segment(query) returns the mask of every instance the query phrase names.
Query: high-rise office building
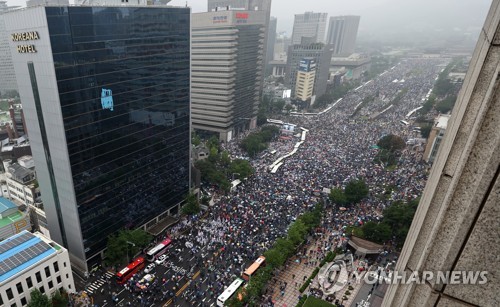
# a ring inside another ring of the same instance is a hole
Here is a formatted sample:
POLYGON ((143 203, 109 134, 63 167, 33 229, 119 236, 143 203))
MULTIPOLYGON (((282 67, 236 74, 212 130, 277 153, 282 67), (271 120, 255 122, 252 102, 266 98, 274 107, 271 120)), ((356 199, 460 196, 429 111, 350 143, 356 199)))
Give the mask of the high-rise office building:
MULTIPOLYGON (((129 6, 146 5, 164 5, 168 4, 171 0, 75 0, 75 4, 80 5, 93 5, 97 6, 99 5, 110 6, 115 5, 126 6, 131 5, 129 6)), ((48 0, 51 1, 65 1, 63 0, 48 0)), ((32 1, 45 1, 43 0, 29 0, 32 1)))
POLYGON ((310 44, 301 44, 291 45, 288 50, 287 57, 285 84, 291 88, 291 93, 292 97, 296 97, 297 70, 298 72, 301 60, 305 58, 313 58, 315 61, 315 78, 313 91, 313 95, 319 96, 323 95, 326 91, 329 74, 330 63, 332 55, 332 50, 331 46, 320 43, 314 43, 310 44))
POLYGON ((198 130, 216 132, 221 140, 228 141, 239 132, 256 126, 256 119, 263 76, 264 47, 266 11, 216 11, 210 12, 193 14, 192 27, 192 70, 191 107, 192 127, 198 130))
POLYGON ((189 164, 190 122, 189 118, 190 60, 190 9, 154 6, 95 7, 39 6, 7 13, 5 17, 15 69, 48 224, 52 239, 68 248, 73 266, 85 271, 90 263, 100 255, 106 246, 107 237, 124 228, 150 227, 169 214, 175 213, 189 189, 189 164))
POLYGON ((266 60, 266 64, 273 60, 274 58, 274 50, 276 42, 277 21, 276 17, 271 17, 269 23, 267 35, 267 43, 266 60))
POLYGON ((247 10, 256 11, 254 10, 265 11, 270 14, 271 6, 271 0, 208 0, 208 12, 226 10, 247 10))
POLYGON ((17 82, 15 76, 14 67, 12 61, 11 50, 9 44, 9 36, 7 32, 4 17, 4 13, 16 7, 8 6, 6 1, 0 1, 0 92, 4 92, 8 90, 17 90, 17 82))
POLYGON ((326 43, 333 46, 333 54, 348 55, 354 53, 359 23, 360 21, 360 16, 336 16, 334 17, 330 17, 326 41, 326 43))
POLYGON ((300 44, 302 41, 302 37, 312 38, 314 42, 324 42, 326 22, 327 20, 327 13, 322 13, 306 12, 303 14, 295 14, 292 37, 292 44, 300 44))
POLYGON ((306 101, 313 96, 313 92, 315 77, 316 63, 314 58, 305 58, 300 61, 298 70, 297 71, 295 90, 295 97, 302 101, 306 101))
MULTIPOLYGON (((208 12, 231 10, 242 11, 240 10, 255 11, 261 11, 265 12, 265 20, 264 24, 265 28, 264 45, 263 44, 264 52, 264 59, 262 62, 263 69, 265 69, 269 61, 267 54, 267 47, 270 40, 268 33, 269 33, 269 28, 273 25, 270 25, 271 0, 208 0, 208 12)), ((262 80, 260 87, 263 88, 263 77, 262 80)), ((259 95, 263 94, 261 90, 259 95)))

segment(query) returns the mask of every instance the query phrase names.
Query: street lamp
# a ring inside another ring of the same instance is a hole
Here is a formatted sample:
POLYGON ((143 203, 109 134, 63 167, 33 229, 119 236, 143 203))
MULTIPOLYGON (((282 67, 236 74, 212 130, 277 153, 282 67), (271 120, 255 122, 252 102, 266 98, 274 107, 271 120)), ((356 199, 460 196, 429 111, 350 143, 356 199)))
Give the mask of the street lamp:
POLYGON ((130 263, 129 259, 129 255, 128 246, 129 244, 133 246, 133 247, 137 246, 132 242, 128 241, 126 241, 127 245, 127 264, 130 263))

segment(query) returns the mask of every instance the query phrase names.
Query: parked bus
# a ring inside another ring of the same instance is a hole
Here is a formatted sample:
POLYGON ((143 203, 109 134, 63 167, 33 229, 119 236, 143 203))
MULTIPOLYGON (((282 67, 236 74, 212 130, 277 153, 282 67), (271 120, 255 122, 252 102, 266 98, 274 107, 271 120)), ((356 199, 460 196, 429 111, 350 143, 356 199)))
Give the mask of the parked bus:
POLYGON ((263 266, 265 262, 265 258, 264 256, 260 256, 256 261, 245 270, 242 274, 242 278, 247 281, 249 281, 249 280, 254 273, 259 269, 259 267, 263 266))
POLYGON ((400 120, 400 123, 406 126, 410 125, 408 124, 410 123, 404 120, 400 120))
POLYGON ((155 261, 158 257, 164 254, 169 247, 172 242, 171 238, 167 238, 157 245, 151 249, 146 253, 148 262, 152 262, 155 261))
POLYGON ((232 282, 227 289, 225 289, 223 293, 217 298, 217 306, 222 307, 224 306, 225 302, 232 298, 233 294, 234 295, 244 282, 244 280, 238 278, 232 282))
POLYGON ((128 280, 136 273, 143 268, 144 268, 145 264, 145 259, 142 257, 138 257, 126 267, 120 271, 116 274, 117 283, 119 284, 123 284, 128 280))

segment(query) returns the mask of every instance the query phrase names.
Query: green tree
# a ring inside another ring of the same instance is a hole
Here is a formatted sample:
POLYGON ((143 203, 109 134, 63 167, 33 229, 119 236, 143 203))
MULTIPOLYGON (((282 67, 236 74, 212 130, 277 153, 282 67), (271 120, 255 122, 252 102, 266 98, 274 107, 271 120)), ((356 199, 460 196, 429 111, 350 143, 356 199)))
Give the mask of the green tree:
POLYGON ((258 133, 250 133, 246 138, 242 140, 241 145, 241 146, 247 153, 250 157, 254 157, 259 153, 267 148, 267 144, 263 141, 262 136, 258 133))
POLYGON ((201 210, 199 202, 197 198, 197 195, 193 193, 190 193, 186 196, 185 200, 185 204, 183 205, 181 210, 183 214, 188 215, 193 215, 199 213, 201 210))
POLYGON ((191 141, 192 145, 197 146, 201 144, 201 140, 199 136, 193 131, 191 135, 191 141))
POLYGON ((227 151, 223 151, 220 155, 220 162, 221 166, 226 167, 230 166, 231 162, 231 159, 228 152, 227 151))
POLYGON ((239 174, 239 178, 244 178, 248 177, 252 174, 253 174, 254 170, 251 165, 249 161, 241 159, 236 159, 232 161, 231 162, 229 168, 229 172, 231 175, 234 174, 239 174))
POLYGON ((330 201, 340 206, 344 206, 348 203, 346 195, 345 195, 343 190, 340 188, 333 188, 330 193, 329 195, 330 201))
POLYGON ((266 261, 268 265, 270 265, 274 267, 278 267, 284 264, 287 258, 287 255, 282 253, 280 250, 276 249, 272 248, 274 249, 270 249, 263 253, 266 258, 266 261))
POLYGON ((307 227, 301 220, 297 219, 290 227, 288 230, 288 239, 296 246, 303 242, 308 230, 307 227))
POLYGON ((54 292, 51 298, 52 306, 55 307, 64 307, 68 306, 68 301, 69 303, 68 296, 68 295, 63 288, 61 291, 57 290, 54 292))
POLYGON ((390 134, 381 138, 377 144, 380 148, 387 150, 390 152, 400 151, 400 150, 404 149, 406 145, 404 141, 401 137, 391 134, 390 134))
POLYGON ((270 106, 271 110, 271 112, 276 113, 281 113, 286 103, 284 99, 279 98, 277 99, 273 99, 270 106))
POLYGON ((142 249, 148 246, 152 240, 152 236, 143 230, 141 229, 137 229, 133 230, 122 230, 117 233, 108 237, 107 247, 106 254, 106 262, 111 265, 121 265, 126 264, 127 261, 130 261, 130 257, 136 254, 142 249))
POLYGON ((435 109, 441 113, 445 114, 452 110, 455 104, 457 97, 456 95, 450 95, 448 96, 439 102, 435 105, 435 109))
POLYGON ((426 124, 421 126, 421 136, 424 138, 428 138, 431 130, 432 130, 432 125, 428 124, 426 124))
POLYGON ((372 241, 382 244, 389 240, 391 238, 391 234, 392 234, 391 228, 388 224, 384 223, 377 223, 370 221, 365 223, 362 227, 362 231, 366 239, 372 241))
POLYGON ((350 203, 351 204, 359 202, 362 199, 368 196, 369 191, 368 187, 363 179, 358 179, 360 180, 352 180, 346 185, 345 190, 345 196, 349 204, 350 203))
POLYGON ((39 289, 35 288, 35 289, 31 291, 30 296, 31 297, 30 301, 27 306, 30 307, 51 307, 52 305, 48 296, 42 293, 39 289))
POLYGON ((273 247, 273 249, 278 250, 280 254, 282 254, 286 256, 287 258, 293 255, 294 253, 295 247, 291 241, 283 238, 278 238, 276 241, 276 242, 273 247))

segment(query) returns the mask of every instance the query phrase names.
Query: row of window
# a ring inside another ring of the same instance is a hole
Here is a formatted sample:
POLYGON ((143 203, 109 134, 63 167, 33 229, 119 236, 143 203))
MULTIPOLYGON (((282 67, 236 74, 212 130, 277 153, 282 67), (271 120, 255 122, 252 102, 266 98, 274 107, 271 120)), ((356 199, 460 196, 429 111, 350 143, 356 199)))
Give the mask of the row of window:
MULTIPOLYGON (((19 295, 24 293, 24 288, 21 282, 16 283, 17 294, 19 295)), ((7 288, 6 293, 8 300, 14 299, 14 294, 12 288, 7 288)), ((33 282, 31 276, 29 276, 26 279, 27 290, 33 288, 33 282)), ((42 277, 41 270, 35 273, 36 283, 42 283, 42 277)), ((45 278, 49 278, 51 275, 50 265, 44 268, 45 278)), ((59 265, 57 261, 53 262, 53 266, 55 273, 59 272, 59 265)), ((53 281, 49 280, 47 283, 50 291, 54 286, 53 281)), ((56 278, 57 285, 58 283, 59 285, 62 281, 60 274, 56 278)), ((21 301, 23 305, 26 305, 26 299, 22 297, 21 301)), ((38 289, 43 293, 45 293, 45 289, 43 286, 38 289)), ((4 303, 0 294, 0 305, 4 303)), ((66 262, 62 262, 65 268, 67 266, 66 262)), ((66 278, 69 279, 69 274, 66 274, 66 278)), ((71 288, 71 285, 68 286, 71 288)))
POLYGON ((8 186, 12 188, 13 189, 17 190, 18 192, 22 192, 26 193, 28 196, 32 197, 32 196, 31 192, 26 191, 24 192, 23 189, 20 188, 14 185, 10 182, 8 182, 8 186))

